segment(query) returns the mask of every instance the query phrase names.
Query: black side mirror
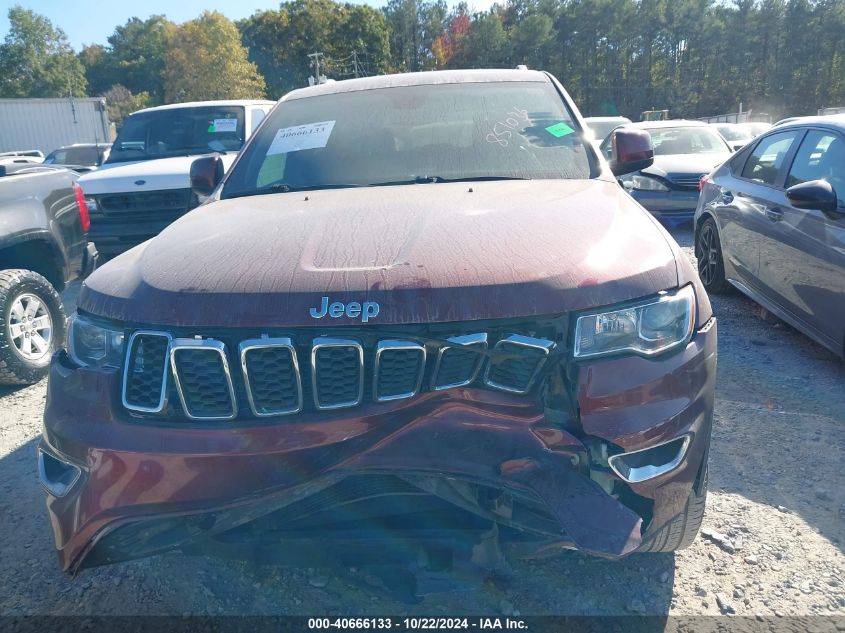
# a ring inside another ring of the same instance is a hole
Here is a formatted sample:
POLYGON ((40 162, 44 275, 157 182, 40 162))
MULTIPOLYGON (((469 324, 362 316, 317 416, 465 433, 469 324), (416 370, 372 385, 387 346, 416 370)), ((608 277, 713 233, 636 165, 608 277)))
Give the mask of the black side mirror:
POLYGON ((619 176, 644 169, 652 165, 654 161, 654 150, 650 134, 644 130, 622 128, 614 132, 612 138, 612 153, 610 161, 610 167, 613 174, 619 176))
POLYGON ((196 158, 191 165, 190 170, 190 186, 194 193, 203 196, 209 196, 213 192, 223 179, 224 173, 223 163, 221 157, 217 154, 196 158))
POLYGON ((791 205, 796 208, 802 209, 817 210, 827 213, 836 213, 838 206, 838 198, 834 189, 830 183, 824 180, 814 180, 795 185, 786 190, 786 195, 791 205))

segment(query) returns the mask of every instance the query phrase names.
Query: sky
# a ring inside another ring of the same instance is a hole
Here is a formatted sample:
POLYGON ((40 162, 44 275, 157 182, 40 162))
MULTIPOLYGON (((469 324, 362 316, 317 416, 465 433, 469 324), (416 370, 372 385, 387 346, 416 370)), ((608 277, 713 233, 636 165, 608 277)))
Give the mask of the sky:
MULTIPOLYGON (((62 27, 75 51, 81 50, 83 44, 107 44, 107 37, 113 33, 116 26, 124 24, 131 16, 145 19, 151 15, 162 14, 174 22, 182 22, 195 18, 205 10, 218 10, 232 20, 244 18, 259 10, 279 8, 280 0, 138 0, 132 3, 125 0, 0 0, 0 41, 7 35, 9 26, 7 15, 9 9, 17 4, 50 18, 54 26, 62 27)), ((386 0, 366 0, 367 4, 378 7, 384 4, 386 0)), ((362 2, 365 0, 345 0, 355 2, 362 2)))

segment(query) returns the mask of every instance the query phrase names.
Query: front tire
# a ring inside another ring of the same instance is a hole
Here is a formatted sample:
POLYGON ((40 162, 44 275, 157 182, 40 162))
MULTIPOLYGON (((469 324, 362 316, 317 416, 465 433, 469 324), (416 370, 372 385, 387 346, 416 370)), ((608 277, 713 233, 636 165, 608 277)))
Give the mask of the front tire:
POLYGON ((52 354, 63 345, 66 334, 66 318, 60 297, 50 282, 38 273, 22 269, 8 269, 0 271, 0 384, 32 384, 42 379, 46 375, 52 354))
POLYGON ((718 232, 715 222, 712 218, 708 218, 703 223, 696 236, 695 253, 698 260, 698 273, 704 287, 709 293, 722 294, 729 292, 732 287, 725 277, 724 259, 718 232))
POLYGON ((708 483, 708 468, 705 457, 704 469, 700 480, 696 482, 687 500, 684 510, 665 525, 636 551, 646 553, 671 552, 687 548, 693 543, 700 529, 703 519, 705 508, 708 483))

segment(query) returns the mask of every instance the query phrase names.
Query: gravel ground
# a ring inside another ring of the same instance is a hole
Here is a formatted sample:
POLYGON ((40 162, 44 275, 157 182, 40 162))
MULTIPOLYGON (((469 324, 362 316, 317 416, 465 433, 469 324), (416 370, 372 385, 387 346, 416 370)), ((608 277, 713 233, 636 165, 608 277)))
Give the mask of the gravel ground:
MULTIPOLYGON (((845 480, 840 470, 845 460, 845 363, 785 325, 764 320, 755 304, 737 294, 712 299, 719 322, 720 350, 715 427, 711 459, 711 488, 702 534, 692 547, 675 555, 633 556, 622 562, 598 560, 570 552, 548 561, 516 563, 514 577, 506 583, 488 581, 472 591, 438 594, 417 605, 395 600, 368 574, 355 569, 292 572, 257 564, 172 555, 86 571, 72 581, 57 569, 43 497, 37 482, 35 452, 45 395, 45 383, 21 389, 0 389, 0 535, 3 580, 0 584, 0 613, 4 615, 53 614, 95 615, 118 614, 423 614, 620 615, 624 614, 685 615, 735 613, 742 615, 845 615, 845 480)), ((673 233, 691 257, 692 232, 683 228, 673 233)), ((73 288, 64 297, 70 305, 75 300, 73 288)))

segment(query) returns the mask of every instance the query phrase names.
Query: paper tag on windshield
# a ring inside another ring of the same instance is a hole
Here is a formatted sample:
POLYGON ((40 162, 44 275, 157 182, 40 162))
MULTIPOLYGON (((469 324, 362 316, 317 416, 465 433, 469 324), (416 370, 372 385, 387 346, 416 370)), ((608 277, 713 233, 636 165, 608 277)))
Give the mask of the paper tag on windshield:
POLYGON ((237 132, 237 124, 238 120, 235 118, 225 118, 223 119, 214 119, 209 127, 209 132, 215 133, 224 132, 237 132))
POLYGON ((336 121, 326 121, 324 122, 312 123, 278 130, 267 152, 267 156, 293 152, 310 149, 322 148, 326 146, 336 121))

